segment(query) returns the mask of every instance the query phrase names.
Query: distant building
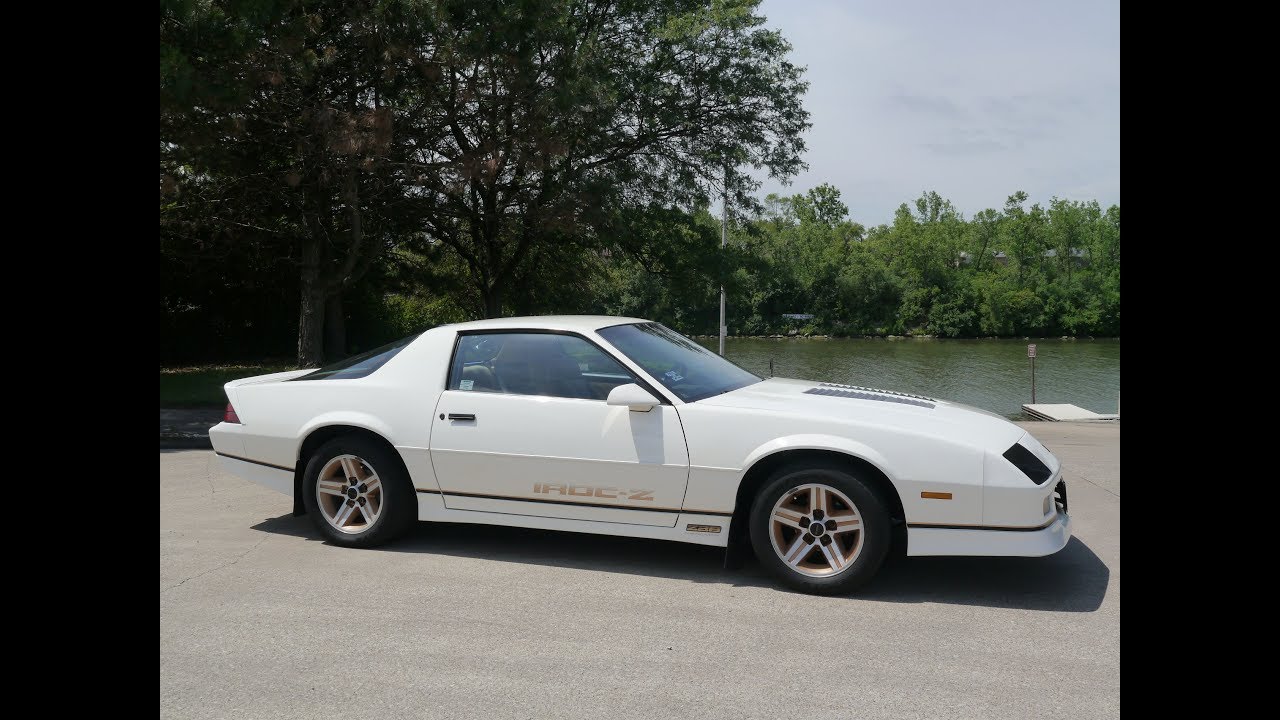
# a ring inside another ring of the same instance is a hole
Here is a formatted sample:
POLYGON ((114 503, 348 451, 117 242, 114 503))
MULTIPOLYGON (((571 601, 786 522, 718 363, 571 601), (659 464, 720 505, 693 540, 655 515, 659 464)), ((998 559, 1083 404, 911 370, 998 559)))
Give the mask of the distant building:
MULTIPOLYGON (((1070 255, 1076 265, 1081 266, 1087 264, 1088 260, 1087 254, 1083 249, 1071 248, 1070 255)), ((1056 248, 1052 248, 1047 250, 1043 253, 1043 257, 1049 259, 1057 258, 1058 254, 1056 248)))
POLYGON ((815 317, 813 314, 801 313, 785 313, 781 316, 786 319, 797 320, 811 320, 815 317))
MULTIPOLYGON (((1073 248, 1070 251, 1071 256, 1078 266, 1088 265, 1088 254, 1085 250, 1073 248)), ((953 263, 954 267, 972 264, 973 254, 962 250, 953 263)), ((1007 265, 1010 258, 1002 251, 992 252, 992 258, 995 263, 1002 266, 1007 265)), ((1052 259, 1058 256, 1057 250, 1052 248, 1042 252, 1042 257, 1046 259, 1052 259)))

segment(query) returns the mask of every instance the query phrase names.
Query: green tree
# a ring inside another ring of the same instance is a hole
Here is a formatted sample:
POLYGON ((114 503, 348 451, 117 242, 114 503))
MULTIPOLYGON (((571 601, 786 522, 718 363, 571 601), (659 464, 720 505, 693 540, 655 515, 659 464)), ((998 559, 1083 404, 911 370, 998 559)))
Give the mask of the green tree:
POLYGON ((848 217, 848 208, 840 199, 840 191, 831 185, 825 183, 800 195, 794 195, 791 200, 793 211, 801 223, 810 223, 833 227, 848 217))
POLYGON ((418 45, 416 63, 427 81, 419 84, 405 130, 415 146, 413 199, 430 233, 463 259, 478 302, 486 316, 500 315, 508 305, 503 293, 525 264, 550 244, 573 244, 583 252, 610 246, 600 230, 627 224, 617 214, 654 206, 691 208, 706 204, 726 180, 735 207, 749 207, 756 181, 731 169, 744 163, 784 178, 799 170, 808 115, 799 102, 806 87, 799 69, 785 59, 790 47, 779 33, 763 28, 757 0, 665 0, 661 1, 551 0, 544 2, 443 2, 428 10, 432 33, 418 45))
POLYGON ((1017 269, 1019 286, 1024 286, 1029 281, 1028 270, 1038 269, 1046 245, 1045 238, 1045 227, 1047 222, 1044 211, 1039 204, 1034 204, 1029 212, 1022 207, 1027 199, 1027 194, 1021 190, 1008 197, 1004 210, 1005 224, 1005 241, 1008 255, 1015 264, 1017 269))
POLYGON ((970 235, 973 241, 971 262, 975 271, 981 271, 991 265, 991 256, 993 249, 999 244, 1000 226, 1003 219, 999 212, 993 209, 985 209, 975 215, 970 225, 971 231, 970 235))
POLYGON ((1050 242, 1055 252, 1057 269, 1064 274, 1069 283, 1076 262, 1073 252, 1087 250, 1086 236, 1090 228, 1087 205, 1054 197, 1051 201, 1047 214, 1050 242))
POLYGON ((417 3, 390 0, 352 3, 320 0, 263 0, 259 2, 166 0, 161 3, 161 234, 211 234, 217 239, 271 244, 298 269, 299 303, 297 354, 299 365, 312 366, 323 361, 327 307, 331 355, 344 352, 341 299, 386 251, 409 239, 417 222, 404 199, 405 135, 393 133, 394 113, 406 90, 419 82, 412 49, 427 29, 417 3))

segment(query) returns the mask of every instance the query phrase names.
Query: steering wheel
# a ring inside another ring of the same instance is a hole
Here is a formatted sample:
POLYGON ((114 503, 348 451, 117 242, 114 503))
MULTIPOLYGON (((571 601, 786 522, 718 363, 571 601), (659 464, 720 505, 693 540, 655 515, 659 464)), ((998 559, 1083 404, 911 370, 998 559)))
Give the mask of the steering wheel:
POLYGON ((485 359, 476 361, 479 365, 488 369, 492 375, 500 391, 504 393, 508 392, 506 385, 494 366, 494 361, 503 348, 493 336, 486 336, 479 339, 472 348, 476 357, 481 357, 485 359))
POLYGON ((486 357, 481 362, 487 366, 491 364, 493 360, 499 352, 500 347, 492 336, 487 336, 482 338, 473 346, 477 357, 486 357))

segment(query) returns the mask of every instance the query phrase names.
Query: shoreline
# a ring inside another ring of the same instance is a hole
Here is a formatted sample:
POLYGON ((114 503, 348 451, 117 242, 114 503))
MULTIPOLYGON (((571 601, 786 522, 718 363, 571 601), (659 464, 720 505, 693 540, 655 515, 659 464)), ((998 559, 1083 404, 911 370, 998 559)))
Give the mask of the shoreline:
MULTIPOLYGON (((917 340, 921 339, 938 340, 1033 340, 1040 341, 1057 340, 1066 341, 1121 340, 1120 336, 1037 336, 970 336, 948 337, 933 335, 916 335, 912 334, 894 335, 838 335, 790 333, 786 334, 756 335, 726 335, 726 340, 741 339, 780 339, 784 340, 805 339, 838 340, 854 339, 865 340, 917 340)), ((717 340, 719 336, 695 334, 687 336, 694 339, 717 340)))

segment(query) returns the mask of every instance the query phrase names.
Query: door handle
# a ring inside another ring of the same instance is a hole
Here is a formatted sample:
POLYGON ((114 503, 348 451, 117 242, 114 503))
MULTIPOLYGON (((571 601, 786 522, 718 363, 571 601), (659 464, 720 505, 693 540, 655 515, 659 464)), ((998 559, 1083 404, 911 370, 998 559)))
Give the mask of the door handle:
POLYGON ((447 417, 449 420, 470 421, 476 421, 476 415, 469 413, 449 413, 447 417))

